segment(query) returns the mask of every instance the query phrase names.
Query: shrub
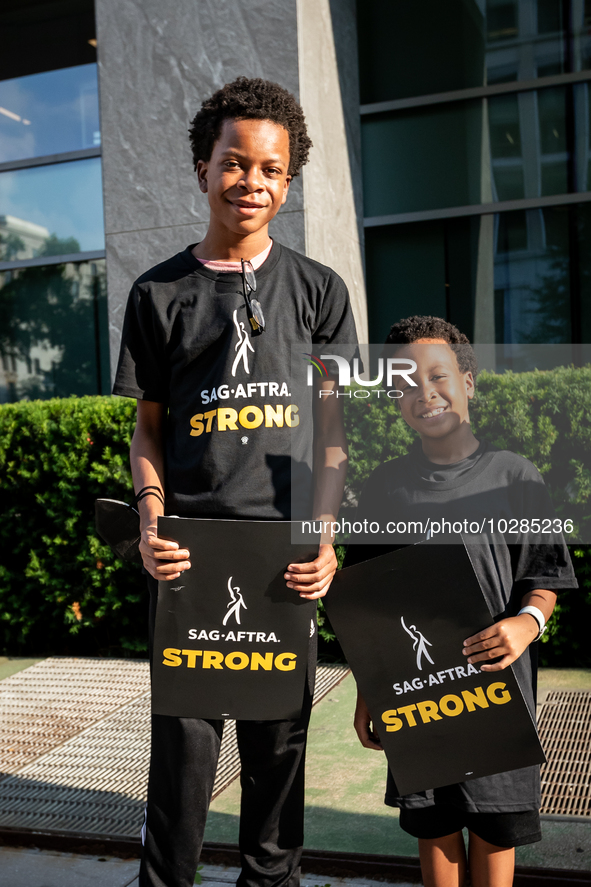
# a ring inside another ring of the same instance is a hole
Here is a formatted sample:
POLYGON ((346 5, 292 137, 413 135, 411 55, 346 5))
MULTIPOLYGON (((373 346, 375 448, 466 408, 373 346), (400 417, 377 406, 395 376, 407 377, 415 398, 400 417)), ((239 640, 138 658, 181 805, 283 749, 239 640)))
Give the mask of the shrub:
POLYGON ((94 532, 94 501, 98 496, 130 500, 132 487, 128 456, 130 439, 134 426, 135 402, 102 396, 13 403, 0 408, 0 488, 4 515, 0 530, 2 556, 0 562, 0 648, 11 653, 72 653, 124 655, 146 655, 146 613, 141 603, 145 584, 137 567, 118 560, 94 532))

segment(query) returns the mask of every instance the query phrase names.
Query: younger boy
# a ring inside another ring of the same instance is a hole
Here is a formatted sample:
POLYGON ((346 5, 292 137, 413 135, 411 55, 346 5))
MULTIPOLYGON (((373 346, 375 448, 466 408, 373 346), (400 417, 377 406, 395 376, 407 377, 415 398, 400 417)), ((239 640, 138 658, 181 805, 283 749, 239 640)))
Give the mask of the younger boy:
MULTIPOLYGON (((268 225, 285 202, 292 177, 298 175, 311 147, 302 110, 285 88, 261 79, 238 78, 205 101, 192 123, 190 133, 198 185, 210 204, 210 223, 205 237, 141 276, 133 285, 127 308, 114 393, 137 398, 137 422, 130 453, 135 490, 145 494, 139 503, 142 535, 140 548, 150 593, 150 633, 153 638, 158 580, 174 580, 211 552, 186 550, 157 536, 157 517, 165 512, 187 517, 277 520, 292 518, 292 458, 290 428, 297 426, 299 406, 291 392, 291 345, 298 344, 305 353, 315 344, 356 342, 355 328, 345 284, 332 270, 286 248, 269 238, 268 225)), ((297 887, 303 839, 304 760, 313 678, 305 689, 301 717, 292 721, 237 721, 237 738, 241 760, 240 887, 297 887)), ((153 716, 151 758, 140 887, 188 887, 194 882, 215 775, 224 721, 153 716)), ((315 491, 304 469, 297 493, 313 500, 313 515, 332 522, 340 504, 346 460, 346 446, 337 398, 327 398, 315 415, 315 491)), ((314 562, 287 566, 286 581, 293 593, 313 600, 325 594, 337 567, 333 547, 325 540, 314 562)))
MULTIPOLYGON (((416 387, 401 378, 397 387, 403 392, 398 401, 403 418, 421 437, 408 455, 380 465, 369 478, 359 503, 359 519, 379 522, 383 527, 394 517, 412 521, 429 513, 433 519, 444 516, 452 523, 494 503, 495 512, 480 514, 488 518, 531 516, 531 502, 547 510, 548 498, 540 474, 528 460, 476 439, 471 429, 469 412, 477 371, 476 359, 467 337, 441 318, 413 316, 393 325, 386 344, 395 345, 395 357, 415 360, 417 369, 410 376, 416 387)), ((539 767, 525 768, 401 797, 389 772, 385 803, 400 808, 400 827, 417 838, 425 887, 463 887, 468 867, 473 887, 509 887, 513 883, 514 847, 541 840, 539 816, 540 792, 539 767), (469 853, 466 859, 462 829, 469 830, 469 853)), ((565 541, 554 538, 555 544, 542 544, 536 539, 520 545, 509 544, 498 534, 488 542, 466 539, 476 573, 496 622, 464 641, 463 655, 483 671, 497 672, 512 664, 531 712, 535 717, 535 645, 553 609, 557 591, 577 586, 565 541)), ((382 749, 363 698, 359 694, 354 723, 361 742, 367 748, 382 749)), ((349 546, 346 563, 355 563, 397 547, 361 544, 349 546)))

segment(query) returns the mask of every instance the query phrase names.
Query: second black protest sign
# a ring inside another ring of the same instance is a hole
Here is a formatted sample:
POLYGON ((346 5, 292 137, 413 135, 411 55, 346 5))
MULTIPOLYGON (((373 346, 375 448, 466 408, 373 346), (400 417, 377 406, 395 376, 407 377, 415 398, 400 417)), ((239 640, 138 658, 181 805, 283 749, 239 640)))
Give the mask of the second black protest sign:
POLYGON ((487 674, 468 664, 462 653, 463 640, 493 623, 465 546, 439 546, 428 542, 407 547, 342 570, 337 574, 324 604, 376 726, 400 793, 408 794, 544 762, 544 757, 530 714, 511 667, 487 674))
POLYGON ((315 630, 316 601, 307 601, 285 585, 284 572, 289 563, 311 561, 317 556, 318 546, 291 544, 291 522, 188 519, 159 517, 158 535, 173 539, 190 550, 192 567, 176 580, 159 582, 152 674, 152 711, 157 714, 213 719, 224 718, 258 720, 297 718, 301 709, 308 666, 308 654, 311 632, 315 630))

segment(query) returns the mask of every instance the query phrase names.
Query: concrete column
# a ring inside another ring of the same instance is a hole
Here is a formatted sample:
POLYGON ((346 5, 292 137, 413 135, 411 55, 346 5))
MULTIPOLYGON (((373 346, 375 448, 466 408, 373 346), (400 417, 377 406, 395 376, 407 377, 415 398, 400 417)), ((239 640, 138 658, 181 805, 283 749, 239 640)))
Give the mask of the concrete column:
MULTIPOLYGON (((474 329, 473 342, 478 343, 495 343, 494 264, 494 214, 480 215, 479 224, 477 262, 475 288, 474 329)), ((492 203, 492 185, 488 101, 485 97, 482 101, 481 169, 480 197, 481 203, 492 203)))
POLYGON ((368 342, 367 302, 364 283, 363 254, 363 218, 357 46, 355 0, 297 0, 300 97, 314 145, 310 162, 304 170, 304 197, 306 248, 307 255, 332 267, 343 277, 349 289, 360 341, 368 342))

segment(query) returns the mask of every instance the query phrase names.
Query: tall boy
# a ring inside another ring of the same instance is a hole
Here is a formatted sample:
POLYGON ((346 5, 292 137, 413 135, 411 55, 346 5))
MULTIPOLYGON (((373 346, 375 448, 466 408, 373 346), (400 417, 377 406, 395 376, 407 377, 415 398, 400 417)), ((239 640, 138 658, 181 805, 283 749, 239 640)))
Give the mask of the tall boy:
MULTIPOLYGON (((495 506, 501 514, 481 514, 487 518, 521 516, 514 512, 533 500, 544 508, 548 497, 537 469, 524 458, 476 439, 470 427, 469 406, 477 372, 476 358, 466 336, 441 318, 414 316, 393 325, 386 343, 395 345, 396 356, 415 360, 414 387, 400 379, 401 397, 398 401, 402 416, 421 438, 408 455, 383 464, 370 475, 359 504, 360 517, 386 525, 395 515, 412 522, 423 508, 451 520, 466 518, 469 508, 495 506)), ((541 840, 539 816, 540 791, 538 767, 530 767, 401 797, 389 772, 385 803, 401 808, 400 826, 418 839, 424 887, 463 887, 468 865, 473 887, 509 887, 513 884, 514 847, 541 840), (466 860, 462 829, 469 829, 469 854, 466 860)), ((465 641, 463 654, 483 671, 499 671, 512 664, 531 711, 535 715, 535 644, 554 608, 557 591, 577 586, 567 548, 561 539, 550 545, 534 539, 515 546, 498 536, 489 543, 469 544, 470 556, 495 622, 465 641)), ((358 697, 354 725, 364 747, 382 749, 363 697, 358 697)), ((389 551, 392 547, 363 545, 351 545, 347 554, 347 565, 389 551)))
MULTIPOLYGON (((312 344, 355 342, 355 329, 345 284, 333 271, 270 240, 267 227, 286 199, 292 177, 298 175, 311 146, 301 108, 287 91, 268 81, 239 78, 207 99, 191 124, 190 135, 199 187, 210 203, 210 224, 205 238, 142 275, 133 286, 128 303, 114 393, 137 398, 137 423, 130 452, 135 489, 147 493, 140 502, 142 537, 140 548, 150 591, 150 631, 153 636, 158 579, 174 580, 209 553, 184 550, 157 537, 156 517, 165 512, 187 517, 279 520, 291 518, 291 468, 290 429, 298 424, 298 404, 292 402, 290 379, 291 344, 300 342, 308 352, 312 344)), ((236 729, 241 759, 241 885, 297 886, 303 837, 303 782, 305 743, 311 703, 311 687, 307 687, 301 717, 296 721, 239 722, 236 729)), ((188 887, 192 885, 199 858, 224 722, 153 716, 152 749, 140 887, 188 887)), ((315 516, 328 520, 339 510, 347 448, 337 407, 324 405, 315 417, 315 516)), ((337 567, 332 545, 323 543, 315 562, 286 567, 287 586, 310 600, 325 595, 337 567)))

